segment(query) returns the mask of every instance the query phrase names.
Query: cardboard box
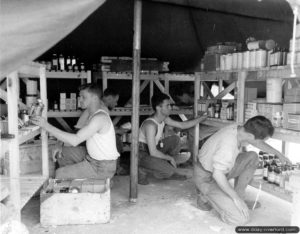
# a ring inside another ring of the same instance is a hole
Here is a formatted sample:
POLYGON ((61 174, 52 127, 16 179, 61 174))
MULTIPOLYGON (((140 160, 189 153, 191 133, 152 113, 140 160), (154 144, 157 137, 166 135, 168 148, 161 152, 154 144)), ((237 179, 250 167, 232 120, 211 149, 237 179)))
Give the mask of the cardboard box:
POLYGON ((42 226, 57 225, 82 224, 90 224, 105 223, 109 222, 110 218, 111 203, 110 200, 110 180, 94 180, 94 182, 90 183, 90 179, 86 179, 87 185, 83 187, 84 180, 63 181, 50 179, 46 188, 41 191, 40 196, 40 222, 42 226), (72 188, 75 184, 78 189, 79 193, 72 193, 72 188), (96 192, 89 190, 93 187, 96 192), (96 183, 95 187, 91 184, 96 183), (80 187, 80 181, 82 182, 80 187))

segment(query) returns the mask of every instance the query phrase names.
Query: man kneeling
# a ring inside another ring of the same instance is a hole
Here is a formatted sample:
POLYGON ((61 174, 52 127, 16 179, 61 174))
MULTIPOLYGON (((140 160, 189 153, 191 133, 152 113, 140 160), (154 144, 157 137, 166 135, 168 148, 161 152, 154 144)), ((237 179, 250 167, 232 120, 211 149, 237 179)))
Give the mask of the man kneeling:
POLYGON ((198 193, 198 197, 197 204, 199 209, 205 210, 209 210, 213 208, 219 213, 221 219, 228 224, 239 225, 245 224, 249 219, 249 208, 253 207, 254 203, 249 201, 245 201, 245 190, 248 184, 252 179, 258 164, 258 155, 254 152, 241 152, 242 146, 251 144, 267 152, 276 154, 282 163, 290 163, 290 161, 280 153, 264 142, 269 137, 273 135, 274 129, 270 121, 262 116, 257 116, 248 120, 244 126, 231 125, 223 128, 213 135, 207 140, 199 151, 198 160, 194 168, 194 179, 198 193), (234 189, 227 181, 232 178, 235 178, 234 185, 234 189))

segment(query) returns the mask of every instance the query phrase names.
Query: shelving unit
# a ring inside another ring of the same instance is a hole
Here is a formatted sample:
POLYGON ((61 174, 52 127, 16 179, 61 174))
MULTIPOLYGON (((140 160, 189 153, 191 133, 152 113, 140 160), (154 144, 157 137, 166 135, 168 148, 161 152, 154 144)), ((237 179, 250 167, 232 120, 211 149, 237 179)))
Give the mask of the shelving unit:
MULTIPOLYGON (((286 66, 282 66, 278 67, 244 70, 222 71, 202 72, 196 73, 195 88, 200 86, 200 82, 212 81, 219 82, 223 80, 236 83, 237 107, 237 116, 236 123, 241 124, 244 122, 244 97, 245 83, 248 81, 265 81, 271 78, 292 79, 290 76, 291 72, 290 67, 286 66)), ((281 198, 291 202, 292 198, 291 192, 284 191, 286 192, 279 191, 277 187, 273 186, 264 181, 255 179, 249 184, 257 188, 258 188, 260 183, 262 183, 262 190, 281 198)), ((286 141, 289 142, 300 143, 300 132, 295 131, 281 128, 275 128, 274 134, 272 138, 280 140, 284 142, 286 141)), ((230 121, 222 121, 218 119, 209 118, 205 123, 206 124, 218 127, 224 127, 235 122, 230 121)), ((295 73, 300 75, 300 67, 299 65, 295 67, 295 73)), ((195 89, 195 94, 199 95, 199 90, 195 89)), ((198 112, 198 105, 195 105, 195 111, 198 112)))
MULTIPOLYGON (((19 78, 30 77, 40 78, 40 97, 45 105, 45 110, 47 109, 46 71, 45 70, 45 66, 35 63, 30 64, 22 67, 19 70, 12 73, 7 76, 7 94, 1 89, 2 97, 6 96, 6 100, 8 105, 8 127, 9 133, 15 135, 15 138, 7 140, 1 140, 2 146, 2 150, 7 149, 9 153, 9 160, 10 164, 9 166, 10 176, 0 176, 0 184, 9 187, 10 198, 17 211, 16 217, 20 220, 21 218, 21 210, 30 199, 40 188, 42 186, 49 176, 48 155, 48 139, 46 131, 42 130, 37 126, 31 126, 18 130, 18 110, 19 88, 19 78), (20 164, 19 145, 33 138, 33 137, 41 133, 42 149, 42 175, 20 176, 20 164)), ((42 116, 47 119, 47 112, 48 111, 43 111, 42 116)))
MULTIPOLYGON (((153 96, 154 88, 154 83, 160 91, 169 94, 169 85, 171 81, 175 81, 186 82, 186 81, 193 82, 195 81, 195 74, 180 74, 164 73, 160 74, 157 72, 150 73, 140 73, 140 79, 142 82, 140 88, 140 94, 149 84, 150 90, 149 100, 153 96)), ((108 84, 108 80, 132 80, 132 73, 127 72, 121 73, 123 72, 102 72, 102 82, 103 92, 107 88, 108 84)), ((117 116, 113 121, 116 125, 122 116, 132 116, 132 108, 127 106, 131 105, 132 99, 129 99, 123 108, 117 108, 117 110, 113 110, 109 113, 113 116, 117 116)), ((193 108, 182 108, 184 109, 172 110, 171 114, 178 114, 182 119, 186 119, 184 115, 190 115, 194 113, 193 108)), ((149 110, 141 110, 139 115, 149 115, 154 112, 149 108, 149 110)))
MULTIPOLYGON (((49 79, 79 79, 81 80, 81 84, 87 83, 91 83, 92 80, 91 75, 91 71, 81 72, 76 72, 56 71, 46 71, 46 78, 49 79)), ((66 118, 79 117, 81 113, 81 111, 49 111, 48 113, 48 117, 51 118, 55 118, 62 126, 66 131, 70 131, 71 129, 67 122, 62 118, 66 118)))

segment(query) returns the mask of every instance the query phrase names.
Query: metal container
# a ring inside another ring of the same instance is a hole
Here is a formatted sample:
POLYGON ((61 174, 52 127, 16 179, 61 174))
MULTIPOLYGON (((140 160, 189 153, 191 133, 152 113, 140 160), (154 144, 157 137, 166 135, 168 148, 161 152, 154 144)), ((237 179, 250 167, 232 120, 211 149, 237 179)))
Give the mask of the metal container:
POLYGON ((243 68, 245 69, 249 69, 250 65, 250 51, 246 51, 244 52, 243 53, 243 68))
POLYGON ((255 66, 257 68, 266 67, 267 61, 267 51, 263 50, 258 50, 256 51, 255 66))

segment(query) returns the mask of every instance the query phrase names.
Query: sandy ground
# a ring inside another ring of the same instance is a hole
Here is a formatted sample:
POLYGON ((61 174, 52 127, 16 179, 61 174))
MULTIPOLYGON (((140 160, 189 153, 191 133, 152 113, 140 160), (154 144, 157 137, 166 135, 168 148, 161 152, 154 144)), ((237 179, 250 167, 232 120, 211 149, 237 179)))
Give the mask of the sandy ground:
MULTIPOLYGON (((138 190, 138 199, 137 203, 129 203, 129 176, 120 176, 114 178, 114 185, 112 189, 112 207, 111 220, 109 224, 86 225, 53 226, 45 228, 41 227, 39 220, 39 198, 36 197, 31 200, 22 211, 22 220, 32 234, 42 233, 61 234, 74 233, 83 234, 87 233, 92 234, 100 233, 115 234, 174 234, 197 234, 201 233, 205 234, 224 233, 228 234, 235 233, 235 227, 224 224, 218 218, 214 211, 207 212, 196 209, 196 194, 193 183, 191 179, 184 181, 174 181, 168 180, 160 181, 153 178, 150 179, 150 184, 146 186, 139 185, 138 190)), ((261 208, 251 212, 251 221, 248 226, 290 225, 291 208, 291 204, 287 202, 263 192, 260 195, 261 208)), ((247 189, 248 198, 254 200, 256 195, 257 190, 249 186, 247 189)), ((185 172, 191 173, 189 170, 185 172)))

